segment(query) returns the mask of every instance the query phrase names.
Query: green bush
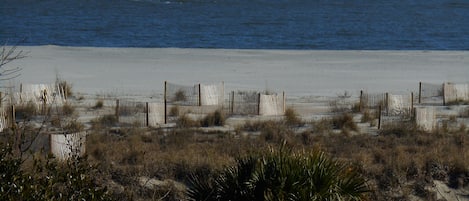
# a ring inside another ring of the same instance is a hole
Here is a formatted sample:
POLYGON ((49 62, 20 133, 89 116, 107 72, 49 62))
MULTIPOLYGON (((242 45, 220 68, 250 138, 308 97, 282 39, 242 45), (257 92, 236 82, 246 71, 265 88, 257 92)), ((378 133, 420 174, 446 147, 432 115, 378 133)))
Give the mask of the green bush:
POLYGON ((101 186, 99 182, 95 167, 87 163, 86 159, 79 157, 70 159, 64 162, 58 161, 51 157, 46 157, 45 159, 41 159, 34 157, 32 168, 24 168, 24 160, 13 154, 13 149, 8 145, 1 144, 2 148, 0 152, 0 200, 111 200, 106 188, 101 186))
POLYGON ((362 200, 369 190, 363 178, 352 168, 343 163, 330 158, 320 151, 295 153, 289 149, 282 148, 278 150, 273 150, 264 155, 251 155, 237 160, 237 164, 227 168, 222 172, 214 177, 209 177, 193 174, 190 180, 188 195, 192 200, 362 200))

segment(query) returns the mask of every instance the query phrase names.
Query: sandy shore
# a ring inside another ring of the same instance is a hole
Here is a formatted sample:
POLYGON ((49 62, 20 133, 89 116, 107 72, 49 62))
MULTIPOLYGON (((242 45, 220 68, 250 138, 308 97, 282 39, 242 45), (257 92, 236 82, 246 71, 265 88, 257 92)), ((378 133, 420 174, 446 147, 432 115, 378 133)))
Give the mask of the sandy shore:
POLYGON ((226 92, 234 90, 256 90, 285 91, 289 97, 316 96, 336 96, 347 91, 355 95, 362 89, 371 92, 403 92, 418 91, 418 81, 433 83, 454 82, 469 82, 469 51, 307 51, 285 50, 236 50, 214 49, 140 48, 101 48, 45 46, 22 46, 17 49, 27 52, 28 57, 11 63, 10 67, 22 67, 21 76, 14 81, 21 83, 52 83, 57 75, 72 83, 75 91, 90 94, 108 93, 149 95, 162 94, 164 81, 181 84, 212 83, 224 81, 226 92))

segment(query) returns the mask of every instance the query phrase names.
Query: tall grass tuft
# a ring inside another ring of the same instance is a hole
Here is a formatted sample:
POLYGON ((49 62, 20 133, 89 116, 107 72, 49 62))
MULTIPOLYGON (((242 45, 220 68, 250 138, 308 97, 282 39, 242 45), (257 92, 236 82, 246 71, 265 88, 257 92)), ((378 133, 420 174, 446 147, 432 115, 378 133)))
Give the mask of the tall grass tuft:
POLYGON ((365 181, 352 167, 344 163, 329 157, 323 152, 319 151, 305 152, 293 152, 291 148, 282 147, 279 149, 274 149, 264 154, 254 154, 238 159, 236 165, 228 167, 214 179, 193 175, 191 179, 188 194, 193 200, 215 200, 219 199, 224 200, 360 200, 364 199, 366 194, 369 190, 365 181))

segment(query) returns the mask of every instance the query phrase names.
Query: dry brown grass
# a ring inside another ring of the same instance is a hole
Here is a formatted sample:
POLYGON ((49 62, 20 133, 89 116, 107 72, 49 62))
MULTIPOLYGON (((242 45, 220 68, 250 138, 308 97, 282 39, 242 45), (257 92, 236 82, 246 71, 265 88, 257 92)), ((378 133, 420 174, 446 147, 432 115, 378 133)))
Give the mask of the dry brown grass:
POLYGON ((258 151, 268 146, 279 146, 285 141, 298 149, 308 149, 319 148, 336 157, 354 164, 369 181, 369 185, 374 189, 370 199, 379 200, 405 198, 412 194, 428 200, 434 199, 435 194, 427 189, 433 179, 443 180, 453 187, 465 187, 469 185, 469 156, 467 132, 437 133, 426 133, 418 131, 411 127, 403 127, 397 131, 392 127, 385 128, 382 134, 378 136, 363 135, 323 134, 312 131, 296 134, 285 124, 271 121, 265 122, 251 122, 241 129, 245 131, 257 131, 261 133, 258 137, 245 137, 222 133, 205 134, 196 129, 176 129, 167 131, 157 130, 150 131, 145 129, 127 135, 95 134, 88 137, 87 149, 91 160, 101 164, 102 169, 109 173, 110 179, 129 190, 122 194, 136 198, 151 199, 150 194, 142 187, 136 184, 135 179, 141 176, 160 179, 170 179, 185 183, 189 174, 196 172, 210 174, 234 163, 235 159, 239 156, 258 151))

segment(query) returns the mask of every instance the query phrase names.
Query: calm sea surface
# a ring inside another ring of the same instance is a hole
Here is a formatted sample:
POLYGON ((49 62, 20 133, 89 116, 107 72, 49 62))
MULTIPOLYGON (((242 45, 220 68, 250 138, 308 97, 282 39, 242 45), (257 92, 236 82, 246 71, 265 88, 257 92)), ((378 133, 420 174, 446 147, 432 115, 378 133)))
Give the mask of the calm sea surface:
POLYGON ((2 21, 0 29, 0 42, 12 43, 22 41, 19 45, 47 45, 113 47, 160 47, 207 48, 274 49, 310 49, 353 50, 357 49, 376 50, 469 50, 469 0, 404 0, 400 1, 384 0, 182 0, 178 1, 150 0, 0 0, 0 14, 2 21))

